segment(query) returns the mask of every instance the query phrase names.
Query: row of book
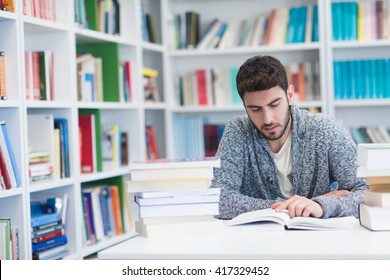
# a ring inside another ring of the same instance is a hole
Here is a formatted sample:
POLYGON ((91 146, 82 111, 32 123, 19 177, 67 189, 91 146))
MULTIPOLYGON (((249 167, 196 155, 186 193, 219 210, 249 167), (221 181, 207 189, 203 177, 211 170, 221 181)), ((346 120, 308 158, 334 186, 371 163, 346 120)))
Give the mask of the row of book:
POLYGON ((292 43, 305 43, 318 41, 318 10, 317 5, 306 5, 308 6, 275 8, 267 15, 260 15, 246 19, 233 19, 226 21, 216 18, 210 22, 204 32, 200 36, 200 15, 196 12, 192 11, 188 11, 183 14, 174 14, 174 47, 177 49, 194 48, 201 49, 207 49, 216 48, 225 49, 242 46, 249 47, 253 47, 261 45, 276 45, 292 43))
POLYGON ((109 34, 120 34, 120 26, 121 4, 121 0, 101 0, 97 1, 75 0, 74 5, 75 12, 74 14, 75 18, 74 19, 76 24, 81 27, 109 34))
MULTIPOLYGON (((79 101, 91 102, 93 101, 97 102, 110 101, 105 95, 103 85, 104 81, 103 77, 105 70, 102 57, 96 57, 89 53, 85 53, 83 54, 79 54, 76 59, 77 65, 77 75, 78 97, 79 101)), ((132 61, 128 60, 119 63, 119 102, 132 102, 134 89, 133 66, 134 68, 132 61)))
POLYGON ((358 163, 359 167, 357 173, 357 177, 365 177, 368 185, 370 186, 369 189, 363 191, 364 202, 359 205, 359 219, 361 225, 371 230, 377 231, 386 230, 390 230, 390 160, 390 144, 381 144, 359 144, 357 152, 358 154, 358 163))
POLYGON ((27 16, 30 16, 41 19, 53 21, 56 21, 56 0, 23 0, 23 14, 27 16))
POLYGON ((207 120, 200 117, 189 117, 181 117, 175 119, 173 129, 175 145, 175 158, 196 158, 203 157, 206 155, 214 157, 217 149, 226 124, 210 123, 207 120))
MULTIPOLYGON (((215 67, 210 69, 198 69, 193 72, 175 77, 175 101, 178 106, 218 106, 241 105, 242 102, 238 93, 236 83, 236 76, 238 72, 238 67, 234 67, 227 69, 215 67)), ((287 73, 287 77, 290 84, 294 85, 296 96, 296 101, 300 102, 321 100, 319 69, 319 61, 308 61, 305 62, 285 64, 285 68, 287 73)))
POLYGON ((84 244, 89 245, 95 244, 110 237, 120 235, 131 230, 133 226, 132 221, 132 217, 130 211, 130 206, 128 198, 121 194, 121 188, 117 185, 109 185, 105 184, 103 185, 82 186, 82 193, 83 208, 84 220, 84 244))
POLYGON ((0 101, 2 100, 6 100, 7 98, 7 94, 6 79, 5 56, 5 52, 0 50, 0 101))
POLYGON ((349 130, 352 137, 355 142, 355 143, 359 144, 364 143, 390 143, 390 128, 386 128, 385 126, 371 127, 366 127, 363 126, 359 127, 351 127, 349 130))
POLYGON ((51 114, 37 114, 28 116, 28 142, 29 152, 28 156, 29 160, 29 176, 30 182, 36 182, 42 180, 54 178, 57 179, 70 177, 69 139, 68 126, 67 118, 56 118, 51 114), (45 134, 45 138, 41 136, 45 134))
POLYGON ((20 170, 17 164, 14 152, 12 141, 11 141, 6 122, 4 121, 0 121, 0 190, 6 190, 15 188, 20 187, 22 183, 21 178, 20 170))
POLYGON ((333 2, 331 7, 332 15, 332 32, 333 40, 337 41, 352 40, 367 41, 381 39, 389 39, 389 21, 390 13, 388 0, 384 0, 382 1, 346 2, 333 2))
POLYGON ((363 60, 334 61, 333 65, 334 69, 334 96, 336 100, 364 99, 390 98, 390 81, 388 77, 390 77, 390 59, 367 59, 363 60))
POLYGON ((79 119, 80 157, 81 173, 85 174, 105 171, 128 165, 129 155, 128 144, 129 140, 127 131, 122 131, 120 126, 116 124, 101 124, 100 113, 98 110, 87 110, 80 112, 79 119))
POLYGON ((173 235, 186 233, 193 234, 199 232, 210 232, 210 229, 220 228, 221 222, 213 219, 214 215, 219 215, 219 206, 220 188, 210 188, 211 182, 214 175, 214 168, 220 168, 220 159, 213 157, 208 158, 184 159, 166 159, 132 162, 130 166, 131 179, 128 183, 128 191, 133 198, 133 202, 132 206, 134 214, 136 231, 145 236, 160 236, 166 234, 173 235))
POLYGON ((161 44, 161 40, 157 28, 157 24, 149 6, 149 0, 141 0, 140 2, 141 14, 142 22, 141 20, 142 30, 142 35, 143 41, 152 43, 161 44))
POLYGON ((54 52, 50 51, 25 51, 25 67, 26 89, 26 100, 54 100, 55 98, 54 94, 55 90, 54 79, 54 52))
POLYGON ((66 233, 67 215, 69 199, 67 192, 60 196, 38 196, 32 197, 30 204, 31 220, 32 259, 36 260, 53 259, 59 259, 69 254, 69 250, 67 247, 68 239, 66 233))
POLYGON ((19 229, 13 225, 10 218, 6 218, 0 217, 0 260, 19 260, 19 229))

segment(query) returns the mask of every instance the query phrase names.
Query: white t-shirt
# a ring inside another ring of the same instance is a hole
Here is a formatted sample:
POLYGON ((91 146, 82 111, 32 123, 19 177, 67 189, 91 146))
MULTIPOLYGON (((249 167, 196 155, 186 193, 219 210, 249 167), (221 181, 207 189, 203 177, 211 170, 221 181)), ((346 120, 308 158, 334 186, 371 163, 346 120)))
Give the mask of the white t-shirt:
POLYGON ((291 182, 288 177, 291 177, 292 171, 292 165, 291 142, 291 133, 290 133, 282 147, 278 153, 272 153, 274 160, 276 164, 278 174, 277 174, 281 191, 285 198, 290 198, 293 194, 293 187, 291 182))

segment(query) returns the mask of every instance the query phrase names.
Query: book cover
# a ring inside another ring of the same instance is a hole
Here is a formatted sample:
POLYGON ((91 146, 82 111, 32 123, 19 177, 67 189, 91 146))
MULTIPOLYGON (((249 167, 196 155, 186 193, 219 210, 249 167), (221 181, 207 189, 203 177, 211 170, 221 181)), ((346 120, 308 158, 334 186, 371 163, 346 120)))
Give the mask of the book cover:
POLYGON ((95 153, 96 148, 95 127, 95 115, 80 115, 79 118, 80 143, 80 155, 81 173, 92 173, 96 171, 96 151, 95 153))
POLYGON ((214 176, 214 172, 212 167, 198 167, 196 168, 180 168, 172 169, 174 168, 166 169, 156 169, 132 170, 130 171, 131 175, 131 181, 137 182, 142 181, 161 181, 178 180, 201 179, 212 179, 214 176))
POLYGON ((67 239, 66 235, 62 235, 60 236, 40 243, 34 244, 33 242, 32 247, 32 252, 33 254, 46 250, 62 245, 67 244, 67 239))
POLYGON ((357 219, 352 216, 332 218, 323 219, 311 217, 298 217, 290 218, 287 212, 276 212, 272 209, 268 208, 269 209, 255 210, 257 211, 247 212, 242 214, 225 223, 226 226, 234 226, 251 223, 262 222, 271 222, 278 223, 286 229, 320 230, 349 230, 354 229, 357 224, 357 219))
POLYGON ((174 191, 176 190, 180 191, 189 190, 204 190, 208 189, 211 185, 211 179, 191 179, 187 180, 178 180, 156 181, 141 181, 137 182, 129 181, 127 184, 127 191, 131 193, 148 192, 174 191))
POLYGON ((31 221, 31 227, 34 228, 47 224, 48 224, 62 220, 61 219, 61 217, 59 213, 52 213, 34 214, 32 212, 31 221))
POLYGON ((390 169, 390 143, 370 143, 368 144, 359 144, 357 149, 358 161, 359 166, 369 170, 390 169))
POLYGON ((139 218, 154 217, 160 217, 169 216, 173 217, 180 216, 187 216, 210 215, 219 215, 219 202, 213 202, 211 203, 203 203, 183 204, 165 205, 143 206, 139 206, 139 218))

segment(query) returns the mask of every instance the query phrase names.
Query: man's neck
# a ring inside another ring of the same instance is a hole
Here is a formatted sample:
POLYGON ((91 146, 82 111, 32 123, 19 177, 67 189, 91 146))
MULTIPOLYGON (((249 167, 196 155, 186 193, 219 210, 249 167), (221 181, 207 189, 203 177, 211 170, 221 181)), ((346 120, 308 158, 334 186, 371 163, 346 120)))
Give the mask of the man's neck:
POLYGON ((287 128, 285 132, 282 137, 278 140, 274 140, 274 141, 267 140, 271 150, 274 153, 278 153, 283 146, 283 145, 286 141, 288 137, 291 132, 291 117, 287 128))

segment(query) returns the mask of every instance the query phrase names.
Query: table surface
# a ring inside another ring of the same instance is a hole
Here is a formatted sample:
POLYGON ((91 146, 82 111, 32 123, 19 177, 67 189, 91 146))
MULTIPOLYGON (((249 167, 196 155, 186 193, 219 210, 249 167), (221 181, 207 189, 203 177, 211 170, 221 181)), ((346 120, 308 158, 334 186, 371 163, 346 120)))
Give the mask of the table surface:
POLYGON ((295 230, 264 230, 255 226, 250 227, 242 227, 235 230, 228 230, 207 234, 190 234, 150 237, 138 236, 106 249, 98 253, 98 259, 321 259, 390 259, 390 231, 374 232, 358 226, 353 230, 323 231, 295 230))

